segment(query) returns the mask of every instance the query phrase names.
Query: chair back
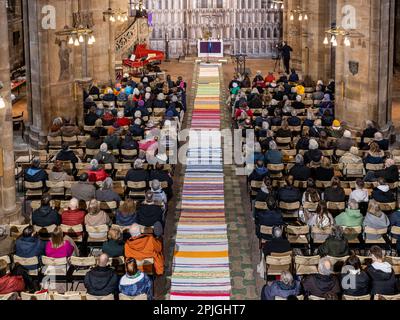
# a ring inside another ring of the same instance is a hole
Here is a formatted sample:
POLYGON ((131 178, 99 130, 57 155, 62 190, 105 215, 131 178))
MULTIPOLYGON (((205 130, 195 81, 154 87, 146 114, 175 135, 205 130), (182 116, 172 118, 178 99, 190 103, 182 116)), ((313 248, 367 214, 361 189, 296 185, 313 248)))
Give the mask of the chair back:
POLYGON ((86 294, 86 300, 91 301, 110 301, 115 300, 114 297, 114 295, 112 294, 105 296, 95 296, 88 294, 86 294))
POLYGON ((68 293, 64 294, 54 293, 53 296, 53 300, 59 301, 74 300, 82 300, 82 297, 81 293, 77 292, 79 293, 68 293))
POLYGON ((30 266, 37 265, 39 264, 39 260, 38 257, 25 258, 17 256, 18 255, 13 255, 13 261, 15 265, 17 263, 24 267, 25 266, 30 266))
POLYGON ((327 206, 328 210, 343 211, 344 211, 346 207, 346 203, 344 202, 327 202, 327 206))
POLYGON ((21 298, 23 301, 27 301, 34 300, 43 301, 50 300, 50 296, 48 292, 41 293, 37 294, 32 294, 24 292, 21 292, 21 298))
POLYGON ((144 294, 136 296, 131 297, 120 293, 119 296, 119 300, 124 301, 133 300, 140 301, 144 301, 148 300, 148 298, 146 294, 144 294))
POLYGON ((300 202, 290 203, 282 202, 282 200, 279 204, 279 208, 281 209, 290 211, 299 210, 301 206, 301 204, 300 202))
POLYGON ((131 189, 145 189, 147 185, 146 181, 137 182, 129 181, 128 182, 128 188, 131 189))
POLYGON ((89 257, 85 257, 79 258, 81 257, 76 257, 72 256, 70 259, 71 266, 72 265, 73 265, 77 267, 91 267, 96 265, 96 260, 94 256, 89 257))

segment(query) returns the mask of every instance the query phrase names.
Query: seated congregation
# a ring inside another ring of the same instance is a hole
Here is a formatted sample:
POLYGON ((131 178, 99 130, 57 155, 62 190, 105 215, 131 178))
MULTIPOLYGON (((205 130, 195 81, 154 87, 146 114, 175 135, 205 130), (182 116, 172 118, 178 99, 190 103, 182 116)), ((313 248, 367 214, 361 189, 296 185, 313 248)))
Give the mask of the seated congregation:
POLYGON ((259 240, 261 261, 257 271, 268 281, 262 292, 262 300, 298 299, 321 300, 354 300, 377 299, 384 300, 399 299, 400 249, 397 240, 400 235, 400 214, 398 199, 400 152, 390 147, 390 142, 375 124, 368 120, 362 133, 351 129, 346 123, 335 118, 335 83, 331 80, 327 86, 322 81, 312 84, 301 82, 294 69, 289 77, 283 73, 278 80, 272 72, 265 78, 259 71, 252 83, 248 76, 235 75, 229 86, 230 94, 228 101, 231 107, 234 128, 242 130, 245 139, 247 130, 255 130, 254 171, 248 176, 248 189, 257 236, 259 240))
POLYGON ((164 273, 163 238, 169 203, 174 196, 173 187, 174 165, 170 164, 170 158, 177 146, 177 135, 181 127, 186 107, 186 84, 181 77, 175 82, 168 75, 166 79, 143 77, 138 83, 127 74, 113 88, 92 86, 86 94, 84 105, 84 127, 79 127, 71 119, 57 118, 52 122, 48 139, 48 150, 35 154, 31 163, 22 163, 19 179, 23 180, 25 207, 31 208, 29 224, 23 225, 8 225, 0 227, 0 295, 26 300, 149 300, 155 297, 154 281, 164 273), (60 285, 65 284, 65 290, 59 291, 60 285), (85 290, 77 290, 83 283, 85 290), (42 280, 50 279, 50 285, 42 280), (56 284, 56 289, 48 286, 56 284))

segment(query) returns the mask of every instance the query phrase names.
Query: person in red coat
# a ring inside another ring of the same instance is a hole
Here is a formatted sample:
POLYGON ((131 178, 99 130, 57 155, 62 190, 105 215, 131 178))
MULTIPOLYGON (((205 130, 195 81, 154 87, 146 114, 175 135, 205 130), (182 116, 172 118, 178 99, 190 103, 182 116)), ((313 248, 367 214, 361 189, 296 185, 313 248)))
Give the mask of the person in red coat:
POLYGON ((99 168, 99 164, 97 160, 95 159, 93 159, 90 163, 91 168, 87 173, 89 177, 89 182, 95 183, 97 182, 101 182, 105 181, 105 179, 109 177, 109 176, 104 169, 105 168, 99 168))
POLYGON ((0 260, 0 295, 4 295, 16 292, 23 292, 25 289, 25 283, 23 277, 20 275, 12 275, 12 273, 7 273, 7 262, 4 260, 0 260))
POLYGON ((67 210, 65 210, 62 214, 62 224, 65 225, 70 226, 83 225, 86 214, 86 212, 82 210, 79 209, 79 202, 76 198, 72 198, 70 202, 67 210))
POLYGON ((122 127, 129 126, 131 123, 130 119, 124 117, 124 112, 122 111, 120 112, 118 112, 118 117, 115 123, 120 127, 122 127))

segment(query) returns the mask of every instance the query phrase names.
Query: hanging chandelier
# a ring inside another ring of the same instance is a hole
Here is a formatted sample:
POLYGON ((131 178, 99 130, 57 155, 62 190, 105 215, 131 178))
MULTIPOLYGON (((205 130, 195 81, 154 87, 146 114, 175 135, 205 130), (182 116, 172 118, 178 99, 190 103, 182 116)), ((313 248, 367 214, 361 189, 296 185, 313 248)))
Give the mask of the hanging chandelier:
POLYGON ((96 41, 94 34, 94 32, 92 28, 94 24, 93 21, 93 14, 90 12, 85 12, 80 11, 73 13, 73 26, 65 25, 63 29, 55 33, 57 37, 65 37, 69 45, 78 47, 86 42, 89 45, 93 45, 96 41))
POLYGON ((105 22, 108 18, 108 20, 113 23, 117 22, 124 22, 128 21, 128 14, 127 12, 120 9, 114 10, 112 8, 108 8, 108 10, 104 12, 103 13, 103 18, 105 22))
POLYGON ((308 16, 307 11, 306 11, 302 9, 298 6, 297 8, 290 11, 290 13, 289 17, 290 21, 294 21, 295 20, 295 16, 298 16, 298 21, 306 21, 308 20, 308 16))
POLYGON ((337 41, 341 39, 342 39, 342 43, 347 47, 351 47, 351 43, 350 39, 351 35, 350 31, 347 30, 342 27, 338 26, 340 27, 334 27, 326 31, 326 35, 323 42, 324 45, 329 45, 330 43, 333 47, 337 47, 339 42, 337 41))
POLYGON ((273 2, 272 0, 271 7, 269 8, 276 10, 280 10, 278 9, 284 10, 285 7, 284 2, 283 0, 274 0, 273 2))

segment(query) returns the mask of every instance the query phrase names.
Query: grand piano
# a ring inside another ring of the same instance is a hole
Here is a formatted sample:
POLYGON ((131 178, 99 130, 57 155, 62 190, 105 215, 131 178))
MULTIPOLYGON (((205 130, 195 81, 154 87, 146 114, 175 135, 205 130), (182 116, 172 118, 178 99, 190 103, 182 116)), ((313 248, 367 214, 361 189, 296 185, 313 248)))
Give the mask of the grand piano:
POLYGON ((136 47, 135 51, 130 58, 125 59, 123 60, 123 64, 128 67, 135 68, 143 68, 148 65, 152 63, 159 62, 163 61, 165 59, 165 55, 164 52, 160 51, 152 50, 148 49, 146 44, 138 44, 136 47))

